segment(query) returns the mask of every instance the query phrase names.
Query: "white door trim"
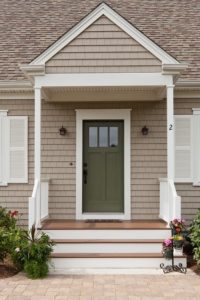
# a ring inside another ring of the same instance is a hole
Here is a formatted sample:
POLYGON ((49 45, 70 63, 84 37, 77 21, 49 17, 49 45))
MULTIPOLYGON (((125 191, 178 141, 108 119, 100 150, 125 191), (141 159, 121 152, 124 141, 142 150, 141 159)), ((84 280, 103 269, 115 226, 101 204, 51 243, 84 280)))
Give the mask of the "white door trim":
POLYGON ((130 137, 131 131, 131 120, 130 113, 131 109, 77 109, 76 112, 76 219, 114 219, 131 220, 131 187, 130 189, 131 180, 130 175, 131 177, 131 161, 130 157, 131 151, 130 152, 131 145, 131 141, 130 137), (124 213, 97 213, 82 213, 82 196, 83 192, 82 187, 82 180, 83 148, 83 120, 124 120, 124 213))

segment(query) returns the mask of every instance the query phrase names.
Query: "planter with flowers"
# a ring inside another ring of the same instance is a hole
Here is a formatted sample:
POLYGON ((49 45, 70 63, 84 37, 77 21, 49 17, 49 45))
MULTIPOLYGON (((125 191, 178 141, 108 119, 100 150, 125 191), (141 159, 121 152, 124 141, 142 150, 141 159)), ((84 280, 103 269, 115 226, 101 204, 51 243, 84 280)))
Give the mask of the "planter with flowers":
POLYGON ((173 244, 172 239, 165 239, 163 242, 162 247, 162 251, 163 257, 169 260, 170 259, 172 259, 173 255, 173 244))
POLYGON ((178 219, 176 218, 170 222, 170 227, 172 231, 172 235, 174 236, 175 235, 182 234, 185 229, 185 220, 181 219, 178 219))
POLYGON ((175 265, 175 256, 182 256, 183 254, 183 248, 184 240, 185 240, 183 235, 185 230, 185 224, 184 220, 180 219, 175 219, 170 222, 170 226, 172 235, 172 237, 163 241, 162 248, 162 253, 164 258, 172 261, 172 264, 170 265, 165 266, 164 263, 160 263, 160 267, 163 271, 165 273, 173 272, 174 271, 182 273, 186 273, 187 272, 187 268, 183 267, 181 263, 177 265, 175 265))

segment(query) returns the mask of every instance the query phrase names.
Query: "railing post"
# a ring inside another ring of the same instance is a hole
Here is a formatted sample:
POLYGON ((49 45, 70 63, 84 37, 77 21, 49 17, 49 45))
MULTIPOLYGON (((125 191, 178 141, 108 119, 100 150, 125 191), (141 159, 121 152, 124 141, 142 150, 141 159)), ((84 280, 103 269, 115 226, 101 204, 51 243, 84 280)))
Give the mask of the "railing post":
POLYGON ((36 198, 36 226, 39 227, 41 226, 41 193, 40 189, 41 175, 41 88, 39 88, 35 87, 35 155, 34 159, 35 173, 35 177, 39 182, 36 198))

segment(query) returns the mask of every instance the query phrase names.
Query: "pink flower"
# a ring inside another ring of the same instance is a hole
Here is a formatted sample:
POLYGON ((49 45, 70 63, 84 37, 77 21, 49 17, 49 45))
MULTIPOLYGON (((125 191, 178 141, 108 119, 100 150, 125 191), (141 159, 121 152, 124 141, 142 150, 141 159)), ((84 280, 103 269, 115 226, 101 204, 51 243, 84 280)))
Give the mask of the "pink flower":
POLYGON ((172 245, 172 240, 170 239, 165 239, 163 243, 164 245, 164 246, 168 247, 172 245))

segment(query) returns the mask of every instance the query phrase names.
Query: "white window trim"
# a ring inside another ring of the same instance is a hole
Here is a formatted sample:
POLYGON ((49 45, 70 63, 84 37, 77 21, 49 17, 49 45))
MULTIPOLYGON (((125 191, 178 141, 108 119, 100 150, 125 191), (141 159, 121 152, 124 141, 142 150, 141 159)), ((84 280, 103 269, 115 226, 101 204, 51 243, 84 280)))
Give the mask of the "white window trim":
POLYGON ((76 220, 85 219, 114 219, 131 220, 131 150, 130 152, 131 142, 130 134, 131 132, 131 118, 130 113, 131 109, 77 109, 76 112, 76 220), (83 143, 83 120, 124 120, 124 213, 82 213, 82 181, 83 143))
POLYGON ((8 181, 7 166, 6 168, 7 162, 7 157, 8 159, 7 152, 6 153, 8 139, 7 138, 7 132, 6 128, 7 116, 8 111, 6 110, 0 110, 0 186, 7 186, 8 182, 6 181, 8 181))
MULTIPOLYGON (((180 119, 187 118, 191 120, 191 138, 190 142, 191 158, 190 164, 191 168, 191 177, 189 178, 175 178, 174 181, 176 183, 193 183, 193 128, 192 115, 174 115, 174 118, 180 119)), ((175 153, 176 149, 180 149, 179 148, 183 149, 185 147, 181 146, 175 146, 175 133, 174 138, 174 156, 175 158, 175 153)), ((174 164, 175 166, 176 162, 174 159, 174 164)), ((184 146, 186 147, 187 150, 188 148, 188 146, 184 146)))

